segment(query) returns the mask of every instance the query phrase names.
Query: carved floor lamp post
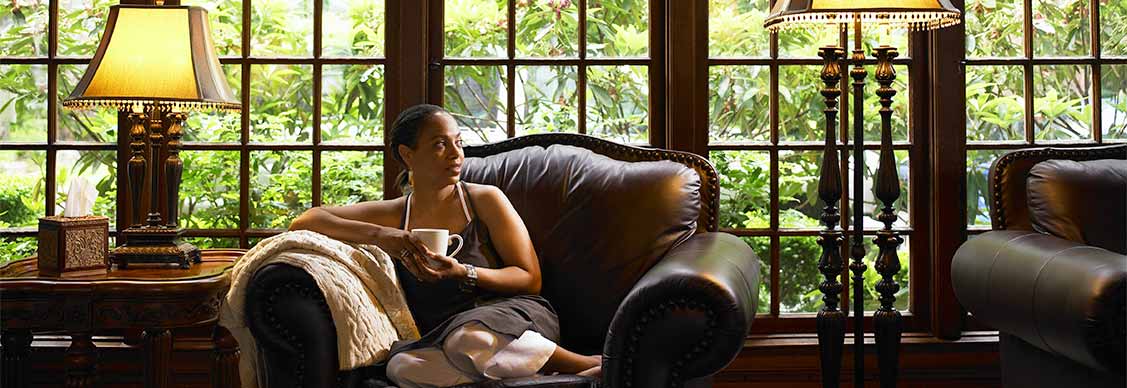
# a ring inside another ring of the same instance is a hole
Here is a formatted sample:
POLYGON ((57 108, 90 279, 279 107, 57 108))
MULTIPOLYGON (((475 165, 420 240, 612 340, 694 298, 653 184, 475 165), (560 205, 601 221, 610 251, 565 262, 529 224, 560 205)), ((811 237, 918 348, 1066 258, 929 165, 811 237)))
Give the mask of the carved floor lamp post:
POLYGON ((240 105, 231 92, 214 50, 206 10, 200 7, 163 6, 163 1, 157 1, 157 5, 111 5, 106 29, 96 53, 76 88, 63 104, 68 109, 110 109, 129 112, 131 158, 127 161, 129 191, 118 195, 128 195, 131 214, 128 227, 121 233, 126 243, 114 249, 111 255, 114 263, 123 268, 130 263, 174 263, 185 269, 199 260, 199 249, 178 239, 182 230, 178 228, 179 188, 183 166, 180 157, 182 126, 189 111, 238 110, 240 105))
MULTIPOLYGON (((835 135, 838 99, 841 94, 842 64, 854 64, 849 74, 853 81, 853 137, 852 148, 853 182, 850 263, 852 289, 854 356, 854 387, 862 387, 864 382, 863 338, 865 250, 863 243, 863 101, 866 72, 864 65, 866 57, 861 45, 861 24, 876 24, 913 30, 931 30, 959 24, 962 13, 947 0, 776 0, 764 25, 772 31, 793 27, 818 28, 828 24, 854 28, 854 47, 851 58, 845 60, 845 49, 834 45, 820 48, 819 55, 825 62, 820 76, 826 87, 820 91, 825 99, 826 133, 818 192, 826 207, 821 220, 827 229, 820 233, 819 244, 823 249, 818 266, 825 279, 818 288, 823 294, 824 307, 817 313, 817 326, 823 387, 839 387, 846 313, 839 309, 839 296, 843 288, 837 277, 844 268, 839 248, 845 234, 836 228, 840 217, 837 205, 843 192, 835 135)), ((895 387, 898 369, 898 352, 902 329, 900 313, 893 307, 899 286, 892 277, 900 270, 897 248, 904 240, 891 229, 896 217, 893 205, 900 195, 891 131, 892 97, 897 93, 891 86, 895 78, 892 60, 899 55, 896 48, 885 45, 873 49, 877 62, 875 77, 881 86, 876 92, 880 98, 881 134, 879 167, 875 179, 875 196, 884 204, 877 219, 884 224, 873 241, 880 248, 874 267, 883 279, 876 284, 880 305, 873 318, 881 387, 895 387)))

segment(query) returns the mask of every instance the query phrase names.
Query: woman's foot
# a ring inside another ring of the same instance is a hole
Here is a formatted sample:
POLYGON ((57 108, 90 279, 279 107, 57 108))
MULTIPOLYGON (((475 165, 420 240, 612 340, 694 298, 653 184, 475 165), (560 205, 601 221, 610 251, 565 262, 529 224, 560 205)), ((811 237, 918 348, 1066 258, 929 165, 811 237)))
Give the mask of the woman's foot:
POLYGON ((589 362, 590 367, 579 372, 576 374, 582 376, 597 377, 601 377, 601 368, 602 360, 601 355, 592 355, 583 357, 589 362))

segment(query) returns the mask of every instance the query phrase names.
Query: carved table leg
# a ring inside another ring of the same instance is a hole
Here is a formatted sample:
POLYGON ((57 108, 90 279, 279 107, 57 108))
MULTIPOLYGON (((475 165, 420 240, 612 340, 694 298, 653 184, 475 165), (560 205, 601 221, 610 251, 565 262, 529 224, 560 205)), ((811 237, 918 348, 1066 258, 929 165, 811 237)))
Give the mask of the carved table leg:
POLYGON ((0 338, 4 351, 2 357, 2 371, 0 371, 0 386, 7 387, 22 388, 27 386, 26 360, 29 353, 32 336, 29 330, 13 330, 3 332, 0 338))
POLYGON ((96 371, 96 348, 91 339, 90 333, 71 334, 72 341, 65 354, 64 359, 66 374, 66 387, 70 388, 85 387, 92 387, 94 383, 96 371))
POLYGON ((146 329, 144 335, 145 367, 145 386, 148 388, 164 388, 169 387, 169 377, 170 359, 172 344, 172 339, 171 332, 166 329, 146 329))
POLYGON ((240 354, 237 340, 231 334, 228 330, 220 326, 216 326, 213 337, 215 348, 215 356, 212 367, 212 387, 219 388, 235 388, 240 387, 240 378, 238 368, 239 358, 240 354))

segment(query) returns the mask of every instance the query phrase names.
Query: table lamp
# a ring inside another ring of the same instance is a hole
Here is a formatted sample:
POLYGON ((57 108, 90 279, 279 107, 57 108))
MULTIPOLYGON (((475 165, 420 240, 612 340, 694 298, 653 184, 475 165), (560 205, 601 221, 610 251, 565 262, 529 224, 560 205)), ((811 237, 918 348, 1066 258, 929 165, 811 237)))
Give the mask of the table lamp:
MULTIPOLYGON (((829 23, 845 28, 851 23, 854 29, 854 48, 848 61, 855 65, 849 74, 853 81, 853 178, 851 256, 854 355, 854 387, 862 387, 864 382, 863 338, 865 250, 863 243, 863 97, 866 72, 864 65, 866 57, 861 44, 861 24, 874 24, 920 31, 936 29, 958 24, 962 13, 947 0, 776 0, 764 25, 773 32, 792 27, 817 28, 829 23)), ((846 314, 838 308, 842 284, 836 279, 844 268, 838 246, 844 240, 842 231, 835 229, 840 216, 836 206, 843 192, 835 139, 837 99, 840 95, 841 67, 845 51, 839 46, 820 47, 819 55, 825 61, 820 75, 825 87, 821 92, 827 105, 824 112, 827 123, 818 192, 825 205, 821 220, 826 228, 820 233, 819 244, 823 249, 818 266, 825 279, 819 286, 825 303, 816 320, 823 387, 839 387, 846 314)), ((873 241, 880 249, 874 266, 882 279, 877 283, 880 305, 873 318, 881 387, 895 387, 898 370, 898 353, 902 329, 900 313, 893 306, 899 286, 893 278, 900 270, 897 248, 904 240, 891 228, 897 218, 892 206, 900 195, 891 131, 892 97, 897 93, 891 86, 896 76, 891 60, 899 55, 896 48, 883 45, 873 49, 877 62, 875 76, 880 86, 876 93, 880 97, 881 135, 879 167, 875 179, 875 196, 884 204, 876 218, 884 224, 873 241)))
POLYGON ((62 104, 69 109, 112 109, 129 112, 131 157, 128 162, 128 190, 131 213, 130 224, 120 235, 126 241, 111 253, 111 262, 124 269, 129 263, 173 263, 188 269, 192 262, 199 262, 199 248, 179 240, 178 216, 179 188, 183 166, 178 154, 181 148, 182 125, 189 111, 238 110, 241 106, 229 89, 215 53, 206 11, 201 7, 163 6, 163 0, 154 5, 111 5, 107 26, 97 51, 76 88, 62 104), (160 197, 162 185, 167 195, 160 197), (147 212, 147 217, 142 221, 141 212, 147 212))

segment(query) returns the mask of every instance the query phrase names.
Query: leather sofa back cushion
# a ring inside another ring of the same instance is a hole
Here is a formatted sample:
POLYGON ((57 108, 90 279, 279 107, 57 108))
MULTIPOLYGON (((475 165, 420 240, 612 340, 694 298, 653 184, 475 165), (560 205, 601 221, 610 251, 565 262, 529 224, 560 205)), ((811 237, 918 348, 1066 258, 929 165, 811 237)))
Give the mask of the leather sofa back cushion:
POLYGON ((608 326, 619 304, 637 280, 671 248, 694 233, 701 206, 699 175, 690 168, 672 161, 627 162, 611 159, 583 148, 564 145, 552 145, 547 148, 533 146, 479 158, 466 158, 463 168, 462 180, 498 186, 507 195, 527 227, 540 261, 542 276, 542 295, 552 303, 560 318, 563 343, 581 349, 601 350, 608 326))
POLYGON ((1034 230, 1082 243, 1099 247, 1122 254, 1127 254, 1127 160, 1105 159, 1089 161, 1051 160, 1039 163, 1031 169, 1028 181, 1028 205, 1034 230))

